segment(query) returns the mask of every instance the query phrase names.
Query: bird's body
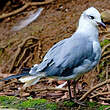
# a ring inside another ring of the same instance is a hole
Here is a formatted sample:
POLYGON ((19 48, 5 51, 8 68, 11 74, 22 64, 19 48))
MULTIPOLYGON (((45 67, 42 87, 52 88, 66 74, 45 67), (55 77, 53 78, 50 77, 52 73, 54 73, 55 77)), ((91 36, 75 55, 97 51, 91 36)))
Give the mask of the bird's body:
MULTIPOLYGON (((45 73, 45 76, 48 77, 56 77, 60 80, 66 80, 73 79, 77 77, 77 75, 90 71, 98 62, 100 58, 101 54, 101 50, 100 45, 97 38, 96 42, 90 39, 89 40, 89 36, 82 36, 81 37, 82 33, 76 33, 71 37, 66 39, 59 42, 51 48, 44 58, 44 59, 39 65, 37 68, 38 69, 29 73, 31 74, 35 73, 36 74, 40 72, 40 74, 45 73), (97 52, 99 53, 98 55, 96 54, 97 52), (96 49, 97 47, 97 51, 96 49)), ((33 69, 35 68, 34 66, 33 69)))
MULTIPOLYGON (((30 76, 34 76, 34 78, 40 75, 42 75, 42 77, 53 77, 59 80, 67 80, 76 79, 76 77, 80 76, 85 73, 89 71, 95 67, 99 61, 101 56, 101 49, 100 44, 98 38, 99 35, 97 25, 94 24, 90 22, 86 17, 84 20, 84 14, 82 14, 79 21, 79 25, 75 33, 69 38, 62 40, 54 45, 47 53, 44 57, 43 61, 38 65, 31 68, 30 73, 29 71, 30 76), (88 20, 88 22, 86 21, 88 20)), ((25 82, 26 79, 21 77, 20 82, 23 78, 23 82, 25 82)), ((92 6, 91 9, 97 11, 92 6)), ((26 87, 30 84, 27 83, 27 86, 25 83, 25 87, 26 87)), ((99 14, 97 15, 100 16, 99 12, 95 12, 99 14)), ((92 11, 90 10, 88 13, 89 13, 92 11)), ((94 15, 93 11, 92 12, 94 15)))
POLYGON ((64 39, 57 43, 48 51, 44 57, 43 61, 39 64, 38 65, 34 65, 27 73, 27 75, 25 74, 23 78, 22 76, 19 80, 24 83, 25 83, 24 87, 28 87, 28 86, 36 84, 39 80, 40 78, 45 77, 53 77, 59 80, 68 80, 75 79, 85 73, 89 71, 95 67, 99 61, 101 57, 101 49, 100 44, 98 38, 99 34, 98 29, 98 23, 104 26, 105 27, 101 20, 100 13, 94 7, 90 7, 92 8, 89 8, 83 12, 80 18, 78 27, 75 33, 69 38, 64 39))

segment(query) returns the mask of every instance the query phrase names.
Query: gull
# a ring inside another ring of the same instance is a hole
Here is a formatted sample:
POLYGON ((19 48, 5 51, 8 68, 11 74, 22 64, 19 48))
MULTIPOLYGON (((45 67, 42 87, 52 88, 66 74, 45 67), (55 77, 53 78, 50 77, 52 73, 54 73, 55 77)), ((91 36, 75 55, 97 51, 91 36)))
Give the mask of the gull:
POLYGON ((72 99, 70 85, 70 80, 76 80, 82 75, 88 72, 94 68, 98 63, 101 57, 101 49, 100 44, 98 38, 99 36, 98 25, 100 25, 106 28, 105 24, 102 22, 100 13, 99 12, 96 8, 92 7, 91 7, 87 9, 81 14, 79 21, 78 26, 75 33, 70 37, 60 41, 54 45, 53 46, 46 54, 43 59, 41 63, 39 64, 34 65, 33 67, 27 70, 20 74, 8 77, 9 78, 2 79, 2 81, 5 80, 19 77, 19 81, 20 81, 23 83, 25 83, 23 87, 25 88, 35 84, 42 78, 46 77, 50 77, 54 78, 58 80, 67 80, 69 92, 70 99, 72 99))

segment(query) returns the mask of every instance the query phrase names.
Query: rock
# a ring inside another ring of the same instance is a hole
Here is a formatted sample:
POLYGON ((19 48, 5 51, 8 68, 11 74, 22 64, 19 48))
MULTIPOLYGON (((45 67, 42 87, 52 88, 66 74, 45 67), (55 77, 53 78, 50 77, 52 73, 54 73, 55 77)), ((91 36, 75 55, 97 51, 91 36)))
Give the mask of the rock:
POLYGON ((103 22, 108 23, 110 23, 110 10, 105 10, 107 11, 103 11, 101 14, 101 18, 103 19, 103 22))

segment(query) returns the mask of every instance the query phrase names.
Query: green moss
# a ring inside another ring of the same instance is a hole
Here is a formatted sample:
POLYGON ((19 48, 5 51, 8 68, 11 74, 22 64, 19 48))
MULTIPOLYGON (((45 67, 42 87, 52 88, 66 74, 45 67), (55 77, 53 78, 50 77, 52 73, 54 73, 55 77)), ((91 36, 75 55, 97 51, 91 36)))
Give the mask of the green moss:
MULTIPOLYGON (((30 97, 26 100, 22 100, 17 98, 13 96, 0 96, 0 109, 5 108, 12 108, 10 109, 14 108, 15 110, 15 108, 19 110, 29 109, 34 108, 36 110, 57 110, 59 108, 66 108, 67 106, 68 110, 70 108, 74 108, 76 107, 74 102, 66 101, 63 102, 61 107, 60 103, 57 103, 59 104, 49 102, 45 99, 32 99, 32 97, 30 97)), ((100 105, 95 102, 88 102, 86 103, 90 106, 86 107, 87 109, 88 110, 96 110, 94 109, 99 110, 103 110, 108 107, 110 107, 110 106, 106 105, 100 105)), ((84 110, 86 110, 85 108, 84 110)))
POLYGON ((98 79, 99 77, 101 81, 104 81, 105 79, 105 71, 102 71, 101 73, 97 75, 98 77, 98 79))
POLYGON ((9 107, 14 106, 12 105, 18 102, 18 99, 16 97, 12 96, 8 97, 10 96, 0 96, 0 105, 7 107, 9 107))
POLYGON ((76 104, 74 102, 68 101, 64 101, 64 106, 68 107, 72 107, 76 104))
POLYGON ((104 109, 110 110, 110 108, 108 109, 106 108, 110 107, 110 105, 102 105, 97 109, 100 110, 106 110, 104 109))
POLYGON ((47 100, 43 99, 30 99, 25 101, 24 101, 19 104, 20 107, 23 108, 32 108, 36 107, 36 104, 38 106, 39 104, 39 106, 44 104, 47 103, 47 100))
POLYGON ((105 40, 100 43, 101 47, 102 47, 110 43, 110 40, 105 39, 105 40))
POLYGON ((96 107, 94 106, 99 105, 95 102, 87 102, 88 106, 91 108, 96 107))
POLYGON ((102 61, 99 66, 100 66, 100 68, 104 67, 104 65, 105 61, 102 61))
POLYGON ((22 109, 31 108, 35 108, 37 110, 56 110, 57 106, 56 103, 51 103, 49 102, 45 99, 33 99, 30 97, 26 100, 17 99, 16 97, 12 96, 0 96, 0 106, 2 106, 2 108, 13 108, 22 109))
POLYGON ((56 110, 57 108, 57 107, 56 103, 50 103, 46 105, 46 109, 49 110, 56 110))

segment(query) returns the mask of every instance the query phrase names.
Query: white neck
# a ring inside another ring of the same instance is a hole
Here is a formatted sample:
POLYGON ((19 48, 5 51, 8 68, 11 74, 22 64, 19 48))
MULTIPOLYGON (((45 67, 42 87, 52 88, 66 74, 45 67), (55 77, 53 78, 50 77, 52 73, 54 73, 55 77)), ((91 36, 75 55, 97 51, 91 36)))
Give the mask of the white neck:
POLYGON ((83 17, 82 15, 79 21, 79 25, 76 31, 77 32, 83 33, 87 35, 88 35, 91 40, 98 40, 99 32, 98 31, 98 27, 94 25, 88 21, 83 18, 83 17))

